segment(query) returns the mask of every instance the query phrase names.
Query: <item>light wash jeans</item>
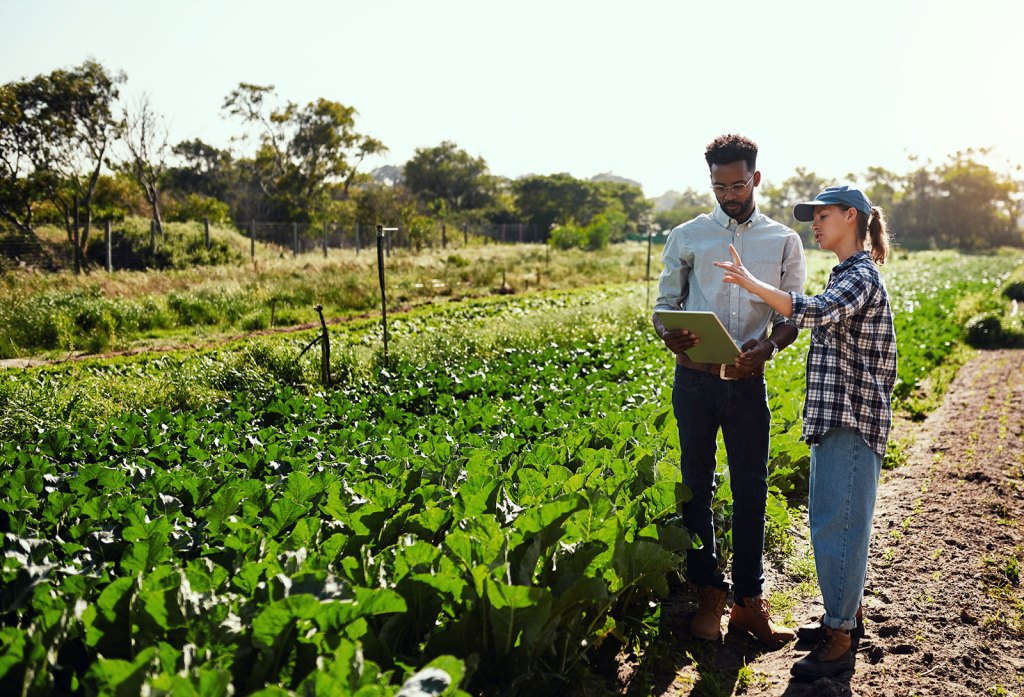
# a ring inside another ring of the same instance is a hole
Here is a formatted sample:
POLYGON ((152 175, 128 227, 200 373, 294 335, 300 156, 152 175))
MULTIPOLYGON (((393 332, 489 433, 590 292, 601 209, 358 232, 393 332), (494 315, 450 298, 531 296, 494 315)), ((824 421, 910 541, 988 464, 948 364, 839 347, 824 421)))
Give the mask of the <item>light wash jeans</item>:
POLYGON ((850 630, 856 626, 855 614, 862 600, 874 509, 882 460, 867 444, 858 431, 852 428, 836 428, 826 432, 819 443, 811 446, 809 509, 810 530, 819 583, 825 608, 824 623, 830 627, 850 630))

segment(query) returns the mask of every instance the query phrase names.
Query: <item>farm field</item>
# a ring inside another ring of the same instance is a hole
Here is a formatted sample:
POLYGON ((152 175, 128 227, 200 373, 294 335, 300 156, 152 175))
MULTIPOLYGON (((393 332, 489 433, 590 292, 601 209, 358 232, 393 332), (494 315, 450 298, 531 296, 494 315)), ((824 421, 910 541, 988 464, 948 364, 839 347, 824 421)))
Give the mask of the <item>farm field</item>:
MULTIPOLYGON (((384 365, 379 321, 355 320, 331 329, 331 385, 321 385, 319 349, 298 357, 315 333, 309 331, 262 337, 202 350, 79 362, 0 373, 0 527, 5 535, 0 637, 0 686, 5 694, 326 694, 554 694, 597 681, 593 669, 623 645, 639 655, 656 642, 661 609, 691 540, 678 521, 678 505, 688 495, 680 483, 675 427, 669 406, 671 359, 650 328, 643 284, 628 283, 443 303, 392 317, 389 361, 384 365)), ((1024 260, 1022 255, 968 256, 939 252, 899 256, 883 268, 896 315, 901 380, 895 397, 897 412, 913 421, 933 410, 969 351, 962 343, 968 319, 1002 305, 999 289, 1024 260)), ((806 333, 771 365, 768 380, 773 417, 768 546, 778 560, 791 555, 806 485, 808 452, 799 439, 806 333)), ((816 255, 809 289, 821 288, 829 265, 816 255)), ((729 517, 727 478, 715 502, 724 521, 729 517)), ((907 444, 896 441, 888 465, 904 460, 907 444)), ((729 535, 715 541, 728 553, 729 535)))

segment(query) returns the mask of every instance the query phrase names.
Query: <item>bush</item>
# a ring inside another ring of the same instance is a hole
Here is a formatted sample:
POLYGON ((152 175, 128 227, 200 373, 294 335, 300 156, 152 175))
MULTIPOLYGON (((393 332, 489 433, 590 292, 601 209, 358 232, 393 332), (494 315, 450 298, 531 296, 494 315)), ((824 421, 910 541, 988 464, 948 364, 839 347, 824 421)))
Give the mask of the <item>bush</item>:
POLYGON ((1014 300, 1019 302, 1024 301, 1024 281, 1015 281, 1010 283, 1009 283, 1003 291, 1003 295, 1010 300, 1014 300))
POLYGON ((585 229, 571 224, 554 227, 551 232, 549 238, 549 244, 557 249, 566 250, 586 247, 588 242, 588 236, 585 229))
POLYGON ((975 317, 968 321, 966 328, 966 339, 969 344, 977 348, 996 348, 1004 345, 1005 338, 1000 316, 994 313, 987 313, 975 317))

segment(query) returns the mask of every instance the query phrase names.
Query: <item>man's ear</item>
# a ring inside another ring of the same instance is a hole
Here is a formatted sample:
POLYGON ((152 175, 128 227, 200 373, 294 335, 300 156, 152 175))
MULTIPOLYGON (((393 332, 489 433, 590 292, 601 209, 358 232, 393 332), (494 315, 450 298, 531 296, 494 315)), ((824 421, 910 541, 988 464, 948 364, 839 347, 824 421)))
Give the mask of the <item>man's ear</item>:
POLYGON ((761 178, 761 174, 759 170, 756 170, 754 174, 753 179, 752 188, 756 187, 760 184, 761 178))

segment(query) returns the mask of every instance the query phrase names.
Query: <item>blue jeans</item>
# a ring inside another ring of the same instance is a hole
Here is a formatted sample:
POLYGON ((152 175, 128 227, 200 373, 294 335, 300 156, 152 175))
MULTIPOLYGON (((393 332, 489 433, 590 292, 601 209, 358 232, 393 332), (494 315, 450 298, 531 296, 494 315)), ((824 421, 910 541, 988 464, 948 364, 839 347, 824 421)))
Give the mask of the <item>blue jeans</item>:
POLYGON ((732 531, 733 547, 732 579, 736 597, 754 597, 761 594, 764 580, 762 560, 764 541, 770 418, 764 378, 758 377, 732 381, 723 380, 716 376, 676 365, 672 399, 680 438, 682 480, 692 493, 692 500, 683 507, 684 523, 691 533, 697 535, 703 544, 701 548, 687 551, 686 577, 691 583, 728 589, 724 574, 720 571, 715 545, 714 520, 711 506, 714 494, 717 442, 717 432, 721 429, 726 450, 733 501, 732 531))
POLYGON ((857 430, 850 428, 835 428, 825 433, 818 444, 811 446, 809 509, 810 530, 819 583, 825 609, 824 623, 832 628, 851 629, 856 625, 855 614, 862 600, 873 517, 882 458, 868 446, 857 430))

